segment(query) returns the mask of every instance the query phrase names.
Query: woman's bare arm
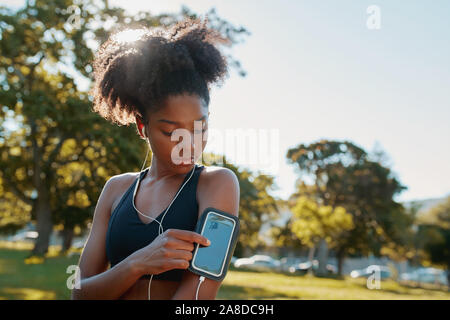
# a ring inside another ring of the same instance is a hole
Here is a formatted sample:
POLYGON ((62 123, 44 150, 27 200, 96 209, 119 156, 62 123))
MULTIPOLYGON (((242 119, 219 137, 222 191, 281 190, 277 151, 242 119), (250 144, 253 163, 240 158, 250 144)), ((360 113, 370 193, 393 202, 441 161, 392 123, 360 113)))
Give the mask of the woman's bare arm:
POLYGON ((106 234, 114 195, 117 195, 118 186, 124 183, 119 179, 128 179, 121 175, 110 178, 106 183, 101 193, 95 209, 91 230, 86 244, 83 250, 79 261, 80 275, 80 289, 72 289, 72 299, 117 299, 127 291, 138 279, 141 275, 140 270, 135 267, 134 256, 132 255, 123 260, 112 268, 107 270, 108 264, 106 253, 106 234))
MULTIPOLYGON (((227 212, 238 217, 239 213, 240 189, 239 182, 234 172, 227 168, 222 168, 208 174, 207 178, 204 182, 200 196, 198 200, 199 204, 199 214, 203 213, 206 208, 211 207, 227 212)), ((185 270, 180 284, 171 300, 186 300, 195 299, 195 295, 199 282, 200 276, 188 270, 185 270)), ((214 300, 223 281, 218 281, 206 278, 199 288, 198 297, 199 300, 214 300)))

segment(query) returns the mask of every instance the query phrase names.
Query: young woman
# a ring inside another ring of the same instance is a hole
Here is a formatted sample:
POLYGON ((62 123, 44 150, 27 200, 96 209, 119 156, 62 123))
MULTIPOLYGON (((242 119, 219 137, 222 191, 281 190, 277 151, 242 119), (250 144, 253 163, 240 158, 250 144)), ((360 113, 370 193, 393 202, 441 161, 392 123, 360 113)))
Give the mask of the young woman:
MULTIPOLYGON (((72 291, 72 299, 148 299, 151 291, 151 299, 195 299, 199 276, 187 270, 195 244, 208 246, 207 239, 193 231, 200 214, 209 206, 238 216, 239 198, 239 185, 236 175, 227 168, 200 165, 195 163, 206 146, 206 139, 202 138, 200 144, 196 146, 197 122, 205 135, 208 126, 209 84, 221 79, 227 74, 227 63, 214 44, 223 40, 219 34, 207 28, 205 21, 188 19, 168 29, 143 29, 133 34, 139 37, 129 42, 132 33, 123 32, 113 36, 101 46, 94 62, 95 83, 92 92, 94 99, 93 109, 105 118, 120 125, 136 124, 140 136, 147 141, 152 151, 151 167, 139 172, 125 173, 114 176, 106 182, 97 203, 89 236, 79 261, 81 281, 81 287, 72 291), (191 153, 181 150, 181 163, 175 160, 173 150, 180 142, 171 137, 176 129, 189 133, 191 153)), ((198 291, 198 299, 214 299, 222 282, 206 278, 198 291)))

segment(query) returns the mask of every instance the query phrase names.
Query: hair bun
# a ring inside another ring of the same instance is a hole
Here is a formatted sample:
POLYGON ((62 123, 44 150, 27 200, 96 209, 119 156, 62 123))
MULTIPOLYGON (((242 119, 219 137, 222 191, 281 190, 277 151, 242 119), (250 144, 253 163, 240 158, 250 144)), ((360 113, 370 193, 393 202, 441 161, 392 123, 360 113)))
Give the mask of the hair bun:
POLYGON ((216 31, 206 27, 207 20, 202 22, 198 19, 188 18, 167 29, 161 28, 142 28, 132 32, 125 30, 112 35, 99 49, 93 64, 95 83, 91 92, 94 97, 93 111, 97 112, 105 118, 121 125, 127 125, 135 122, 135 117, 140 116, 145 119, 148 112, 157 110, 164 105, 164 100, 170 95, 186 93, 195 94, 202 98, 209 106, 209 84, 224 79, 228 72, 226 59, 214 44, 229 42, 216 31), (127 36, 137 34, 135 41, 128 41, 127 36))

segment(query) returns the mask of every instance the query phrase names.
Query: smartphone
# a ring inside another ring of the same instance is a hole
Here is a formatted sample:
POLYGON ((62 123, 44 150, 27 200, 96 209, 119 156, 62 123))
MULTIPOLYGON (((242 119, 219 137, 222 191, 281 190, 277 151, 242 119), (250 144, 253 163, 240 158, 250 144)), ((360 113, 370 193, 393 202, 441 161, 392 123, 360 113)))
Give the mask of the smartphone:
POLYGON ((238 239, 239 231, 240 230, 238 217, 211 207, 205 209, 197 223, 195 231, 211 241, 210 246, 203 246, 197 243, 194 249, 192 258, 188 269, 192 272, 214 280, 222 280, 225 276, 238 239))

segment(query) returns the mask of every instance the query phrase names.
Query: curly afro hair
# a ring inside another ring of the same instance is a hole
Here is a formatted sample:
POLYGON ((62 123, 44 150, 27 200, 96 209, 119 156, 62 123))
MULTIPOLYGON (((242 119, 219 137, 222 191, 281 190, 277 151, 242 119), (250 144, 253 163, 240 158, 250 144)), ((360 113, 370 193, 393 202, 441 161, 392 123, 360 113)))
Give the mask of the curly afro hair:
POLYGON ((104 118, 120 125, 127 125, 136 121, 137 116, 146 124, 149 114, 164 107, 165 100, 169 95, 186 94, 195 94, 204 100, 205 106, 209 105, 209 92, 211 83, 222 82, 228 73, 226 59, 216 47, 215 43, 229 43, 228 39, 222 37, 219 32, 206 27, 207 19, 203 22, 198 19, 188 18, 170 27, 143 28, 135 30, 124 30, 114 34, 100 46, 93 63, 95 81, 90 93, 93 97, 93 111, 98 113, 104 118))

